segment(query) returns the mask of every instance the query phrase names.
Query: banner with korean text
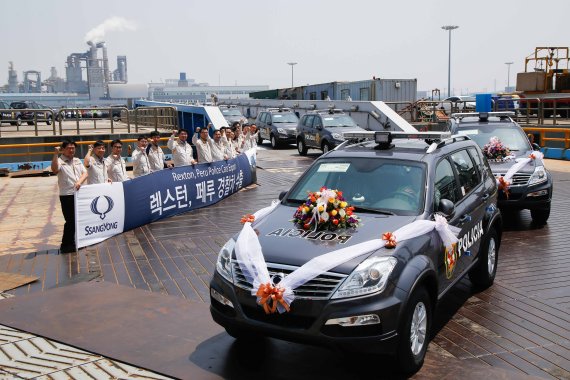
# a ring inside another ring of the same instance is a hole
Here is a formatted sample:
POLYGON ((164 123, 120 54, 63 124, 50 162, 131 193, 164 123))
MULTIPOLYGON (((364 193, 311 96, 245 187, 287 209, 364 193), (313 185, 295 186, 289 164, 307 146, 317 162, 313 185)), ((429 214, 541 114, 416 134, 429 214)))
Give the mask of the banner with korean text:
POLYGON ((253 151, 230 160, 163 170, 119 183, 88 185, 82 187, 75 194, 76 234, 76 244, 78 248, 94 244, 118 234, 155 221, 214 204, 253 182, 255 166, 255 152, 253 151))

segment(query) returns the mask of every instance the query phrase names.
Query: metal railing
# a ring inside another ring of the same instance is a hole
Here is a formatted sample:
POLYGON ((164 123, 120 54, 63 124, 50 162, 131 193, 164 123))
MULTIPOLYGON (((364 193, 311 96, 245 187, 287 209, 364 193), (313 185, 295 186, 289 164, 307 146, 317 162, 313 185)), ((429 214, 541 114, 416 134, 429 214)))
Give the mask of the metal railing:
POLYGON ((0 137, 9 134, 19 134, 30 131, 23 128, 23 123, 34 125, 33 134, 38 137, 41 132, 50 132, 47 134, 55 136, 62 135, 66 131, 74 131, 77 135, 93 133, 98 127, 98 122, 105 121, 101 126, 105 129, 110 129, 110 133, 114 133, 119 130, 131 133, 134 125, 134 131, 139 133, 139 126, 152 127, 156 132, 160 129, 172 130, 178 128, 178 113, 175 107, 169 106, 165 107, 140 107, 131 111, 125 107, 116 107, 102 108, 84 107, 62 108, 55 111, 51 109, 0 109, 0 115, 11 115, 0 119, 0 137), (9 123, 12 128, 1 128, 1 123, 9 123), (64 121, 75 121, 74 126, 69 128, 70 123, 64 121), (37 122, 46 122, 47 128, 37 122), (57 128, 53 120, 58 122, 57 128))

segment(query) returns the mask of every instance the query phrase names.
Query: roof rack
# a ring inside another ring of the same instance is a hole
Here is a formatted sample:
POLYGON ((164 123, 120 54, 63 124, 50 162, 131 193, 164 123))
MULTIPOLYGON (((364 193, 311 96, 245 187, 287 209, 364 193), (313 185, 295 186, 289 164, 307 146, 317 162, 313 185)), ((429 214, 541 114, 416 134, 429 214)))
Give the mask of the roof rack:
POLYGON ((357 141, 366 140, 374 140, 378 145, 379 149, 389 149, 394 146, 391 144, 393 139, 423 140, 428 144, 432 144, 436 142, 439 142, 450 137, 451 136, 450 132, 402 132, 380 131, 364 131, 360 132, 347 132, 343 133, 343 137, 347 140, 357 141))
POLYGON ((337 108, 330 108, 326 109, 320 109, 306 112, 309 113, 320 113, 335 114, 339 114, 344 113, 343 109, 337 108))
POLYGON ((489 117, 498 117, 502 119, 515 117, 515 112, 511 111, 502 111, 500 112, 479 112, 459 113, 455 113, 451 114, 451 118, 460 120, 466 117, 477 117, 481 120, 488 120, 489 117))
POLYGON ((470 136, 465 135, 454 135, 441 141, 437 143, 433 143, 428 149, 427 153, 431 153, 437 149, 449 144, 461 141, 463 141, 471 140, 470 136))
POLYGON ((286 107, 270 107, 272 108, 267 108, 266 111, 271 112, 271 111, 286 112, 291 112, 291 109, 286 107))

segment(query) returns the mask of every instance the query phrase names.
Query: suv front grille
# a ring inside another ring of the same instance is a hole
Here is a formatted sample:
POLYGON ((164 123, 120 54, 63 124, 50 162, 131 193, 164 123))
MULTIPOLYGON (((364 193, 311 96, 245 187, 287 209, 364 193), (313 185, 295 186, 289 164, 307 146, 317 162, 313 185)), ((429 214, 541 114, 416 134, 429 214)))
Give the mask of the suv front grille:
MULTIPOLYGON (((512 179, 510 187, 519 186, 526 186, 530 180, 531 174, 525 173, 515 173, 512 179)), ((496 177, 500 177, 498 176, 504 177, 506 173, 494 173, 492 174, 496 177)))
MULTIPOLYGON (((295 297, 300 299, 323 300, 329 299, 343 281, 347 276, 343 274, 329 272, 325 272, 294 290, 295 297)), ((233 281, 235 285, 246 290, 251 291, 253 287, 251 279, 247 278, 243 273, 238 263, 233 261, 233 281)), ((271 263, 267 263, 269 274, 271 278, 275 275, 280 275, 284 278, 299 267, 271 263)))

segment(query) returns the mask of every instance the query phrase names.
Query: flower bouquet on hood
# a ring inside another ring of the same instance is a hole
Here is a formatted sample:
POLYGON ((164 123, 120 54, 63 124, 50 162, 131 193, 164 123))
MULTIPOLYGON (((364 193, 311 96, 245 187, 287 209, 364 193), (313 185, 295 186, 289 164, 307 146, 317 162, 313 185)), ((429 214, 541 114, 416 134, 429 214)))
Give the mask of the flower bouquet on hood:
POLYGON ((495 136, 490 139, 489 143, 485 144, 482 149, 482 150, 486 157, 490 160, 501 161, 509 159, 514 157, 508 147, 505 146, 498 137, 495 136))
POLYGON ((342 228, 355 228, 359 226, 361 222, 360 218, 354 214, 354 207, 349 205, 343 197, 341 191, 329 189, 322 187, 318 192, 309 192, 306 202, 299 206, 295 212, 293 222, 297 225, 306 230, 312 229, 317 230, 334 230, 342 228))

